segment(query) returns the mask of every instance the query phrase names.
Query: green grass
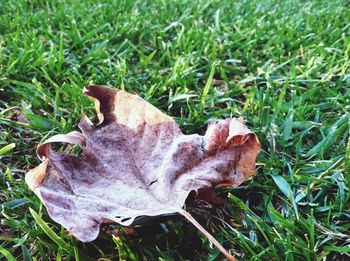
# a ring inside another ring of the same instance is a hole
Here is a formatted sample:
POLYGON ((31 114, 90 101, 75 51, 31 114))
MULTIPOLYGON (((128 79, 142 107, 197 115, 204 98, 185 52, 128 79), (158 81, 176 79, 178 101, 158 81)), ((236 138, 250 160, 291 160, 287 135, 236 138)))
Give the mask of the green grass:
POLYGON ((151 103, 174 117, 185 133, 204 132, 210 118, 243 117, 260 138, 262 150, 259 156, 256 176, 235 189, 217 190, 226 197, 225 208, 193 208, 192 214, 205 226, 240 260, 349 260, 350 256, 350 140, 349 136, 350 118, 350 7, 348 1, 257 1, 135 1, 73 1, 0 1, 0 220, 0 258, 27 260, 71 259, 82 260, 102 258, 140 260, 220 259, 220 255, 196 229, 179 217, 160 221, 167 225, 168 233, 149 232, 138 238, 121 237, 114 239, 102 232, 97 240, 91 243, 82 243, 67 235, 66 231, 48 217, 46 210, 24 183, 24 172, 40 163, 35 154, 35 147, 39 142, 56 133, 65 133, 75 129, 83 112, 96 119, 91 102, 81 95, 83 86, 89 84, 105 84, 139 94, 151 103))

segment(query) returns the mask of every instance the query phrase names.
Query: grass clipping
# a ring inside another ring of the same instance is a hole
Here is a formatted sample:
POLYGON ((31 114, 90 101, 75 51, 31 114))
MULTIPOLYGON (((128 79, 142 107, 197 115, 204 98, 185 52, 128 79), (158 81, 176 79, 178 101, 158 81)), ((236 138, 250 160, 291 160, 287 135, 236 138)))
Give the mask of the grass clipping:
POLYGON ((37 152, 43 163, 26 174, 26 181, 28 185, 42 201, 52 219, 62 225, 81 241, 88 242, 93 240, 98 236, 100 224, 107 222, 115 222, 126 226, 131 225, 137 216, 154 216, 177 212, 181 214, 199 229, 230 260, 235 260, 190 214, 183 209, 184 203, 190 192, 221 186, 235 187, 255 173, 255 159, 260 150, 260 144, 256 136, 244 124, 242 119, 230 118, 210 124, 205 135, 184 135, 174 120, 139 97, 123 91, 102 86, 87 86, 83 92, 95 102, 99 123, 94 127, 87 117, 83 116, 79 125, 81 132, 74 131, 70 133, 53 136, 39 146, 37 152), (56 152, 50 147, 52 142, 58 142, 83 145, 83 155, 79 157, 56 152))

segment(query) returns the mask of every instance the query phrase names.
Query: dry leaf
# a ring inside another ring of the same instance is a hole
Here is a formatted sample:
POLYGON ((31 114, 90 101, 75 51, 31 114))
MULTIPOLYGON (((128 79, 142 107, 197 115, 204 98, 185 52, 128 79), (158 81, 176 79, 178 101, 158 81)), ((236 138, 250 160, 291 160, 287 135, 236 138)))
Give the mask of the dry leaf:
MULTIPOLYGON (((260 148, 259 140, 244 124, 242 119, 231 118, 210 124, 205 135, 184 135, 174 120, 139 97, 123 91, 100 86, 87 86, 84 93, 94 100, 100 124, 94 127, 85 115, 79 125, 81 132, 75 131, 67 134, 54 136, 38 147, 37 153, 42 160, 40 165, 26 174, 26 181, 29 186, 43 202, 51 218, 72 232, 75 237, 85 242, 92 241, 98 236, 100 223, 115 222, 127 226, 133 223, 134 219, 139 216, 154 216, 177 212, 181 213, 199 228, 194 219, 182 208, 187 197, 191 191, 220 186, 237 186, 255 173, 255 160, 260 148), (54 142, 61 142, 73 144, 81 144, 83 148, 83 156, 79 157, 55 152, 49 145, 54 142)), ((215 239, 200 228, 214 244, 215 239)), ((223 254, 231 258, 227 252, 223 254)))

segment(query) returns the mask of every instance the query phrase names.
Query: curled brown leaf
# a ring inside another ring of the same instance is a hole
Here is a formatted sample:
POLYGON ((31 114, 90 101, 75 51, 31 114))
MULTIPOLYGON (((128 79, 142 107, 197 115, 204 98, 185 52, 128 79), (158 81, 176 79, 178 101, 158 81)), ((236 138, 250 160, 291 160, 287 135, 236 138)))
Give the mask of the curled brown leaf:
POLYGON ((100 224, 113 221, 126 226, 131 225, 137 216, 155 216, 170 213, 179 212, 193 223, 189 214, 182 209, 189 192, 219 186, 237 186, 255 173, 255 159, 260 150, 260 145, 256 136, 244 124, 242 119, 230 118, 210 124, 204 137, 197 134, 184 135, 173 119, 139 97, 123 91, 102 86, 87 86, 85 92, 95 103, 99 121, 98 126, 93 126, 88 118, 84 115, 79 125, 81 132, 73 132, 54 136, 39 146, 37 152, 42 161, 40 165, 26 174, 26 182, 42 201, 46 207, 51 218, 62 225, 80 240, 86 242, 94 240, 98 236, 100 224), (79 157, 56 152, 50 147, 53 142, 76 144, 83 146, 83 155, 79 157))

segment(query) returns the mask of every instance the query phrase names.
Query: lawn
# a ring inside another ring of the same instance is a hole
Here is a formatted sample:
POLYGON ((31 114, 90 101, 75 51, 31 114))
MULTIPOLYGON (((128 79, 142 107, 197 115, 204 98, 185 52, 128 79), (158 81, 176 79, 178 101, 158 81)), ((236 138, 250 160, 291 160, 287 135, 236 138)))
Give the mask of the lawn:
POLYGON ((256 1, 82 1, 6 0, 0 2, 0 240, 0 259, 17 260, 118 260, 219 260, 223 257, 216 248, 211 248, 207 239, 181 216, 163 217, 141 228, 138 237, 127 236, 118 226, 105 227, 98 239, 90 243, 83 243, 73 238, 59 225, 51 220, 41 202, 29 189, 24 181, 24 174, 40 162, 35 153, 36 145, 53 135, 76 130, 81 115, 85 113, 96 122, 96 117, 92 102, 81 95, 84 86, 90 84, 104 84, 136 93, 175 119, 185 133, 203 133, 211 118, 243 117, 260 139, 262 150, 257 158, 257 174, 235 189, 216 189, 225 200, 224 206, 216 207, 209 204, 188 204, 187 209, 207 229, 239 260, 350 260, 350 136, 350 1, 282 1, 272 0, 256 1), (120 236, 115 238, 107 233, 112 229, 120 230, 120 236))

